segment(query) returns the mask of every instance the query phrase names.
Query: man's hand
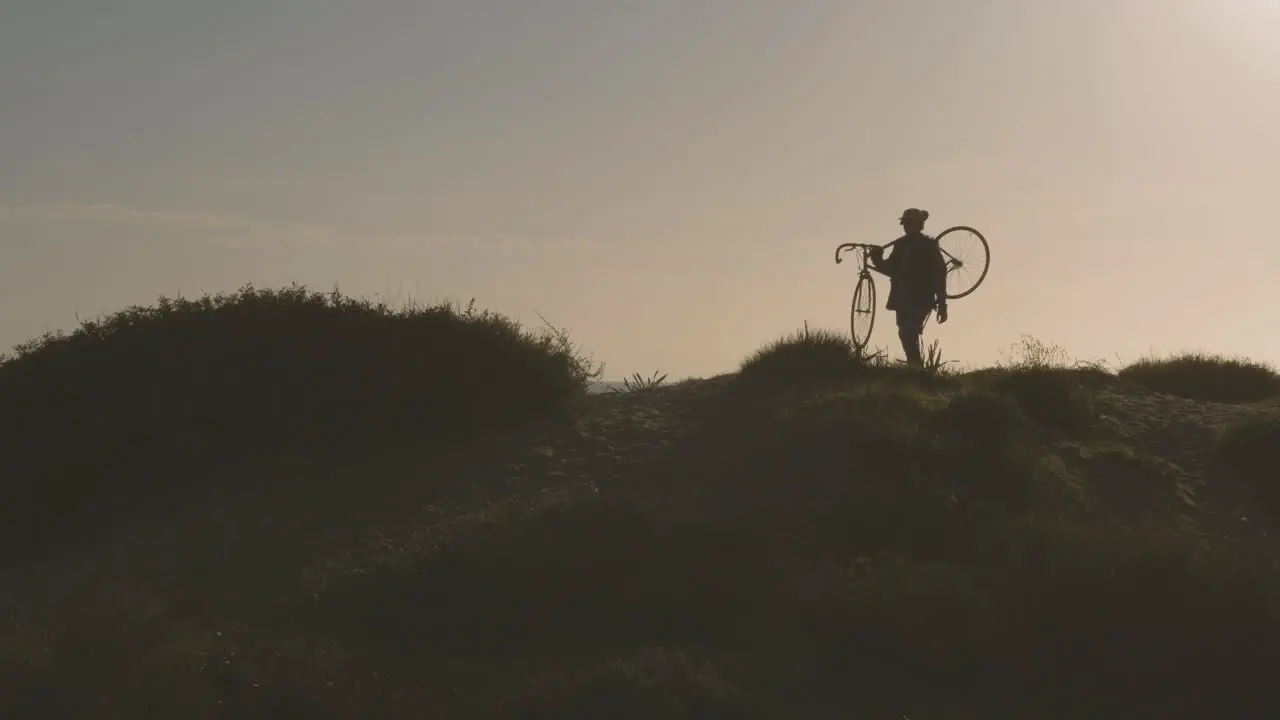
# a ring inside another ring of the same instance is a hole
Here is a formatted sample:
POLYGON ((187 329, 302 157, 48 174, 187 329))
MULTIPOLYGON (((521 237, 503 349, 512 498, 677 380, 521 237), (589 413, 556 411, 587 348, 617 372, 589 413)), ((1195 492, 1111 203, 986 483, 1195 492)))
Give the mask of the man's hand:
POLYGON ((937 320, 939 324, 946 323, 948 318, 948 310, 946 304, 938 307, 937 314, 937 320))

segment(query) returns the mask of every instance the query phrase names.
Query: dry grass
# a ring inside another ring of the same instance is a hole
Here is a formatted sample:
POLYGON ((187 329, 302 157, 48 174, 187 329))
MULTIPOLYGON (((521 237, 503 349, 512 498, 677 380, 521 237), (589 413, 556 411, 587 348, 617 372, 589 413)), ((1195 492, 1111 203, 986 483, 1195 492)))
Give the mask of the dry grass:
POLYGON ((1280 377, 1272 365, 1243 358, 1197 352, 1188 352, 1161 358, 1145 358, 1122 368, 1118 374, 1121 379, 1156 391, 1191 399, 1228 403, 1245 403, 1266 400, 1280 396, 1280 377))
POLYGON ((1082 384, 1074 371, 1048 368, 1024 367, 1011 369, 995 376, 990 383, 995 390, 1013 397, 1021 410, 1040 427, 1078 439, 1087 438, 1095 432, 1098 420, 1091 393, 1082 384))
POLYGON ((803 330, 777 340, 755 351, 744 360, 739 369, 739 377, 744 380, 767 384, 780 382, 784 383, 799 378, 817 382, 846 379, 856 376, 872 368, 884 365, 883 357, 861 355, 846 335, 825 329, 811 330, 806 326, 803 330))

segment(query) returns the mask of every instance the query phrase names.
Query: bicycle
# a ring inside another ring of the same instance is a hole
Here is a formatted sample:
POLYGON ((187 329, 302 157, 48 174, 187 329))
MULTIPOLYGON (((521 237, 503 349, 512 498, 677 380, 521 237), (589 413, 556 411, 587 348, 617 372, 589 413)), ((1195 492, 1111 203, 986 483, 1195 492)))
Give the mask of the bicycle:
MULTIPOLYGON (((943 231, 936 238, 947 268, 947 299, 957 299, 969 295, 984 281, 989 269, 990 259, 988 242, 978 230, 967 226, 954 226, 943 231), (981 269, 976 280, 969 285, 961 279, 966 271, 976 267, 977 262, 967 262, 960 256, 967 255, 960 247, 969 236, 976 239, 980 245, 981 259, 981 269), (943 239, 951 236, 945 246, 943 239)), ((842 263, 841 254, 844 250, 858 250, 859 271, 850 310, 850 325, 854 346, 859 352, 867 346, 874 326, 876 303, 875 282, 870 270, 869 256, 872 249, 877 247, 890 248, 897 240, 883 246, 861 243, 845 243, 838 246, 835 252, 835 263, 842 263), (865 325, 860 330, 860 321, 865 325)))

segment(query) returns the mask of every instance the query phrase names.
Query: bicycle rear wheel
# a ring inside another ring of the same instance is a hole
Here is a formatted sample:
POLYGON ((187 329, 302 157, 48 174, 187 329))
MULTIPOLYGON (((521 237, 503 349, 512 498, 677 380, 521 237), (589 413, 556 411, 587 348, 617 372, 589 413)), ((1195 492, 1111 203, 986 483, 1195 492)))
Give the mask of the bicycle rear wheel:
POLYGON ((965 226, 954 226, 942 232, 936 238, 947 266, 946 295, 950 300, 965 297, 974 291, 986 277, 990 265, 989 246, 984 236, 976 229, 965 226))
POLYGON ((855 288, 851 305, 851 333, 854 346, 859 351, 865 349, 869 341, 874 324, 876 305, 876 292, 873 278, 868 274, 861 276, 855 288))

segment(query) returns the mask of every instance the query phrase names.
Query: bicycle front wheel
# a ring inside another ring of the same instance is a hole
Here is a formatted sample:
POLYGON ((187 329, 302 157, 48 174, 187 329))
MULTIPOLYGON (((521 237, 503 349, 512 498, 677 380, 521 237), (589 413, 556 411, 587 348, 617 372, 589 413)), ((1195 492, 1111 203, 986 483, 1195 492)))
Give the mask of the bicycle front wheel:
POLYGON ((861 276, 855 288, 851 305, 851 332, 853 344, 858 351, 865 349, 869 341, 874 324, 876 305, 876 294, 874 281, 871 275, 867 274, 861 276))
POLYGON ((981 233, 973 228, 965 226, 954 226, 942 232, 936 239, 947 267, 946 288, 946 296, 950 299, 962 298, 970 294, 982 283, 988 272, 990 260, 988 243, 981 233))

